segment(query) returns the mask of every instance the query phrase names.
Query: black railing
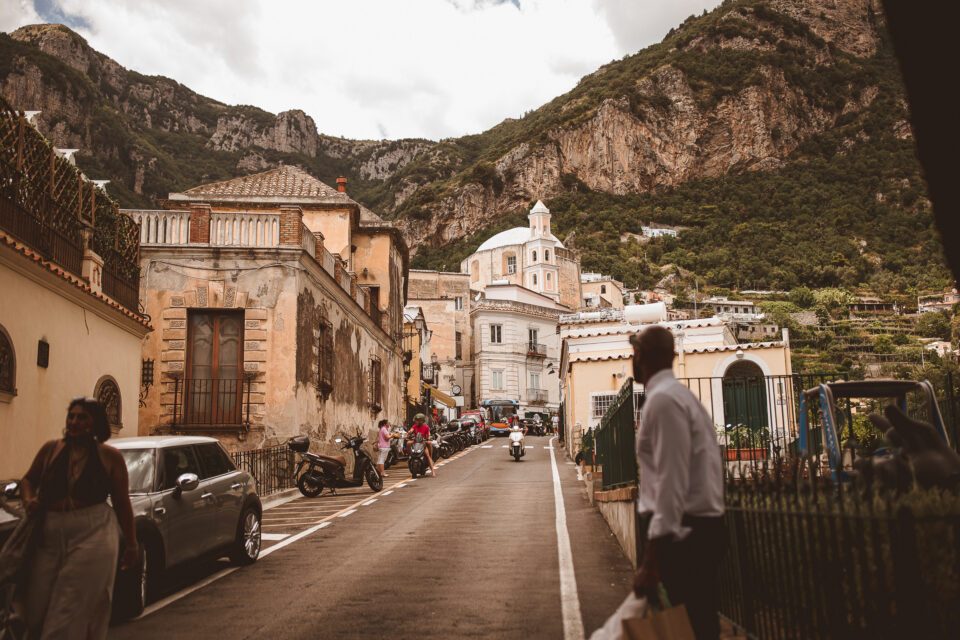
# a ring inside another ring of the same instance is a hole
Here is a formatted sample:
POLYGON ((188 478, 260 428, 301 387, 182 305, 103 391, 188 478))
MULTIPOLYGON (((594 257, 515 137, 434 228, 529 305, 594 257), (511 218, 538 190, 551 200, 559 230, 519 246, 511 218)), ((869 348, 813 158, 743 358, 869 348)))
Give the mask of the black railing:
POLYGON ((603 417, 595 435, 596 445, 597 461, 602 467, 602 486, 603 490, 636 484, 638 477, 635 450, 635 396, 631 377, 624 384, 603 417))
POLYGON ((171 427, 192 427, 201 426, 239 428, 249 429, 251 413, 251 393, 253 381, 249 378, 235 379, 211 379, 175 378, 171 427))
POLYGON ((541 343, 528 342, 526 346, 526 352, 527 356, 532 357, 546 357, 546 345, 541 343))
POLYGON ((117 302, 132 311, 136 312, 139 307, 139 287, 138 278, 128 278, 116 272, 118 271, 105 263, 102 274, 102 289, 104 293, 112 298, 117 302))
POLYGON ((238 468, 248 472, 256 479, 258 493, 261 497, 282 491, 296 486, 296 480, 293 475, 295 467, 294 454, 286 445, 268 448, 233 452, 233 458, 238 468))
POLYGON ((726 490, 727 547, 720 574, 720 613, 748 632, 748 637, 791 640, 842 638, 960 638, 960 585, 957 581, 957 564, 960 557, 960 500, 955 494, 918 490, 900 495, 871 495, 820 482, 815 465, 801 473, 792 470, 791 477, 807 477, 798 485, 770 475, 747 482, 728 482, 726 490))
POLYGON ((45 258, 58 265, 67 271, 77 276, 81 276, 82 266, 82 253, 79 223, 73 230, 72 237, 61 231, 44 223, 43 219, 31 215, 7 197, 0 195, 0 227, 31 248, 38 252, 45 258))

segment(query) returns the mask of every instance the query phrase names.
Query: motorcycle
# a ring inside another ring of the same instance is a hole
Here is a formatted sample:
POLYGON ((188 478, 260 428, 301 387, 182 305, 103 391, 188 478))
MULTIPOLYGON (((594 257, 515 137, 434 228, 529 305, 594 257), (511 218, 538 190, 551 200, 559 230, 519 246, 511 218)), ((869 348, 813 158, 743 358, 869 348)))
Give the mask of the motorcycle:
POLYGON ((417 435, 410 448, 410 454, 408 462, 408 468, 411 474, 414 479, 425 474, 429 466, 426 456, 426 447, 427 443, 421 435, 417 435))
POLYGON ((405 437, 405 432, 400 426, 393 429, 392 435, 396 437, 391 438, 391 447, 384 465, 384 469, 388 469, 398 462, 407 460, 409 456, 409 449, 405 437))
POLYGON ((366 482, 374 492, 379 492, 383 486, 383 479, 367 452, 361 448, 366 439, 358 432, 354 437, 348 437, 344 434, 334 440, 343 450, 350 449, 354 452, 354 467, 352 477, 345 477, 346 459, 344 455, 330 456, 308 452, 310 442, 307 436, 292 437, 287 443, 288 447, 300 456, 294 475, 297 480, 297 486, 302 495, 309 497, 318 497, 326 487, 334 495, 338 488, 360 487, 366 482))
POLYGON ((514 457, 515 461, 519 461, 521 457, 525 455, 524 434, 522 430, 518 429, 513 429, 509 433, 510 446, 508 450, 510 454, 514 457))

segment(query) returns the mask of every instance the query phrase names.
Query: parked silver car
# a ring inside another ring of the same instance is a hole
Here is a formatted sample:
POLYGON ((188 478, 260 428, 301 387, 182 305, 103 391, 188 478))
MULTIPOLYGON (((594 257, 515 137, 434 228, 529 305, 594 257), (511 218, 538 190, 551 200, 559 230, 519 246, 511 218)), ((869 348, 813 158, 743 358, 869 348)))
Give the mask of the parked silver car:
POLYGON ((116 612, 125 618, 139 615, 155 593, 158 577, 166 568, 199 558, 227 555, 237 564, 252 564, 260 554, 262 504, 257 494, 255 480, 248 472, 237 469, 233 461, 217 440, 206 437, 182 436, 153 436, 112 439, 109 444, 119 449, 126 462, 130 483, 130 493, 141 551, 138 569, 119 572, 115 589, 116 612))

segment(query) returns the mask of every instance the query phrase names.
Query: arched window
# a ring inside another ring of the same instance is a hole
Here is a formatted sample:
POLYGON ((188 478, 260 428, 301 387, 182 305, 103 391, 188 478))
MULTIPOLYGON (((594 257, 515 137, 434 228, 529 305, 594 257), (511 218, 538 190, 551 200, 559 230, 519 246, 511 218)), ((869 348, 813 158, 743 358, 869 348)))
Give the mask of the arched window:
POLYGON ((545 249, 544 252, 544 261, 546 262, 550 262, 550 253, 549 249, 545 249))
POLYGON ((534 263, 537 262, 537 252, 534 250, 532 253, 532 260, 530 260, 534 263))
POLYGON ((108 419, 111 429, 115 432, 119 431, 122 427, 122 415, 121 394, 117 383, 112 377, 106 376, 99 381, 95 390, 95 397, 105 408, 108 419))
POLYGON ((532 274, 532 284, 533 286, 537 286, 538 282, 537 274, 532 274))
POLYGON ((4 328, 0 325, 0 393, 4 393, 12 395, 16 393, 16 360, 12 342, 4 328))

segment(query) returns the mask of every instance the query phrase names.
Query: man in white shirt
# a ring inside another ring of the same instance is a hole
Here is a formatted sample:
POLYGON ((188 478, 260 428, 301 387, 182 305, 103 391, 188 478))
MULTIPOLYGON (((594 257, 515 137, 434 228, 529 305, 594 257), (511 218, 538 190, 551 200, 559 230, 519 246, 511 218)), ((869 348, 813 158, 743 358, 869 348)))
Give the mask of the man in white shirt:
POLYGON ((723 515, 724 511, 723 482, 720 452, 712 422, 701 402, 673 376, 674 339, 669 329, 654 324, 630 339, 634 349, 634 377, 645 386, 645 399, 636 440, 639 471, 638 511, 641 523, 649 523, 640 533, 645 539, 642 561, 636 575, 634 587, 638 595, 650 594, 662 582, 673 605, 685 603, 697 640, 719 638, 719 623, 717 611, 717 576, 724 545, 723 515))

